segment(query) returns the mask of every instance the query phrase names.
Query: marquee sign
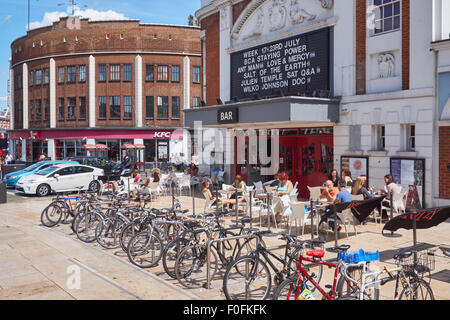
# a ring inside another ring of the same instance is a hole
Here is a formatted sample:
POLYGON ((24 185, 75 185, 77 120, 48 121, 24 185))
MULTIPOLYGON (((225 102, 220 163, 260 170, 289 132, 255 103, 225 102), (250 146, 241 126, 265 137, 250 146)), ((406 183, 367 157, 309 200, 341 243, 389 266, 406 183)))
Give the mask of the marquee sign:
POLYGON ((313 91, 330 90, 330 49, 330 27, 262 45, 231 54, 231 97, 244 98, 251 98, 258 93, 261 97, 274 95, 280 90, 286 95, 310 95, 313 91))

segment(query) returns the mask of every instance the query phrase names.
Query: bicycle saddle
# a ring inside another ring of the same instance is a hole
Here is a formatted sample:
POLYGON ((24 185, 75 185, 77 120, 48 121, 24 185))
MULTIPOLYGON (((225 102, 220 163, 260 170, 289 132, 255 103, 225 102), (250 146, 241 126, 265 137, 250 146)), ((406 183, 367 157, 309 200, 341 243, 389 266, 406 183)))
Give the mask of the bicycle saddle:
POLYGON ((250 218, 251 217, 245 216, 238 221, 242 224, 246 224, 251 222, 253 220, 250 218))
POLYGON ((199 226, 199 223, 194 221, 184 221, 183 224, 188 228, 193 228, 199 226))
POLYGON ((340 245, 342 246, 337 246, 325 249, 329 252, 335 253, 346 252, 350 249, 351 246, 349 245, 340 245))
POLYGON ((296 237, 295 237, 291 235, 286 234, 282 234, 280 239, 284 241, 293 242, 297 241, 296 240, 296 237))
POLYGON ((395 261, 396 260, 409 258, 413 253, 412 250, 405 250, 407 251, 400 252, 394 256, 395 261))
POLYGON ((310 251, 306 252, 306 255, 311 257, 318 258, 323 258, 325 254, 326 253, 322 250, 312 250, 314 251, 310 251))

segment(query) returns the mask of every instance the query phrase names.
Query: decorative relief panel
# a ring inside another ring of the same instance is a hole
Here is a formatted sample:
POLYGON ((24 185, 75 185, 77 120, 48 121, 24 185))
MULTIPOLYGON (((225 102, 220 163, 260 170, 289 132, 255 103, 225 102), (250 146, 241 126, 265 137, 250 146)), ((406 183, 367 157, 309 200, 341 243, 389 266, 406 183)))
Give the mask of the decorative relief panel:
POLYGON ((381 54, 377 57, 378 69, 378 77, 381 78, 387 78, 394 77, 395 73, 395 58, 393 54, 389 53, 385 54, 381 54))
POLYGON ((288 31, 302 25, 306 25, 332 17, 333 0, 253 0, 241 14, 234 25, 231 34, 232 41, 237 42, 255 39, 271 33, 279 33, 288 31))

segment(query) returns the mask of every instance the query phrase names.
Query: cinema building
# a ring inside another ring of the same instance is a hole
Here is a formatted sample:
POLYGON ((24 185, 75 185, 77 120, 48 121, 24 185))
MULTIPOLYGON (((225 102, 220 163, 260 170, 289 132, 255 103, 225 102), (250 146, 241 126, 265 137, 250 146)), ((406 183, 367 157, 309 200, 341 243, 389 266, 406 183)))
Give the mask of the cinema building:
MULTIPOLYGON (((448 76, 450 69, 448 45, 449 27, 445 22, 445 12, 450 13, 450 2, 446 0, 423 1, 403 0, 355 0, 343 1, 321 0, 202 0, 202 7, 195 14, 201 24, 203 83, 202 97, 207 107, 185 110, 185 126, 194 127, 194 121, 202 121, 204 127, 220 128, 232 135, 225 144, 236 145, 238 140, 234 135, 237 129, 254 129, 258 135, 270 134, 272 130, 278 129, 280 171, 286 171, 293 183, 299 182, 300 198, 309 198, 307 187, 322 185, 334 167, 340 172, 348 167, 354 178, 365 173, 368 177, 370 186, 380 188, 384 186, 383 177, 391 172, 396 182, 402 185, 409 206, 428 206, 450 203, 450 185, 440 192, 439 173, 437 169, 441 161, 441 171, 450 172, 448 152, 438 147, 449 139, 448 122, 438 116, 439 89, 446 91, 439 94, 448 109, 448 76), (442 85, 438 88, 438 75, 442 85)), ((224 166, 230 178, 239 173, 251 184, 256 181, 271 179, 260 174, 261 166, 251 164, 246 153, 246 164, 224 166)), ((247 154, 249 133, 246 138, 244 149, 247 154)))
POLYGON ((190 155, 190 144, 182 130, 184 119, 182 110, 200 105, 201 89, 201 45, 198 27, 167 25, 143 24, 136 20, 92 22, 78 17, 65 17, 50 26, 32 30, 11 44, 12 55, 10 70, 11 148, 17 159, 35 161, 44 151, 51 159, 61 159, 85 154, 84 144, 101 144, 107 146, 109 160, 120 160, 123 144, 136 144, 145 145, 145 162, 167 161, 172 153, 190 155))

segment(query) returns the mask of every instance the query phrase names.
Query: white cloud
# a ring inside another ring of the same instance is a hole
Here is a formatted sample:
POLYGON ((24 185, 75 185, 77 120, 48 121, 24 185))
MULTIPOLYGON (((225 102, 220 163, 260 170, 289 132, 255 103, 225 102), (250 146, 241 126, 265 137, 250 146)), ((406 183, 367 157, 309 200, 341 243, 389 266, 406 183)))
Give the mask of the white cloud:
MULTIPOLYGON (((124 14, 116 12, 112 10, 104 11, 99 11, 92 9, 81 10, 77 7, 73 15, 80 16, 84 18, 88 18, 92 21, 118 20, 130 20, 124 14)), ((41 22, 34 22, 30 23, 30 29, 34 29, 42 27, 51 25, 62 17, 70 16, 67 12, 62 12, 57 11, 53 12, 46 12, 41 22)), ((71 8, 68 8, 68 11, 71 12, 71 8)))

